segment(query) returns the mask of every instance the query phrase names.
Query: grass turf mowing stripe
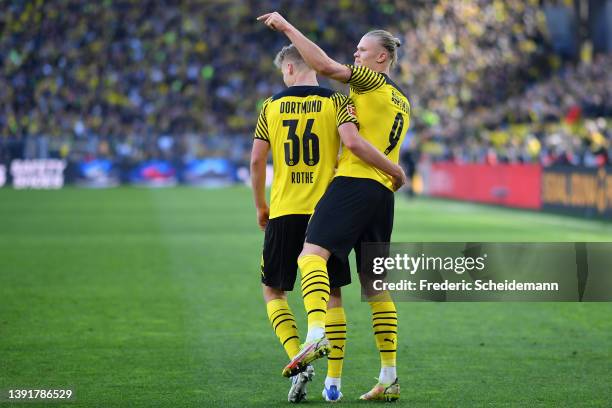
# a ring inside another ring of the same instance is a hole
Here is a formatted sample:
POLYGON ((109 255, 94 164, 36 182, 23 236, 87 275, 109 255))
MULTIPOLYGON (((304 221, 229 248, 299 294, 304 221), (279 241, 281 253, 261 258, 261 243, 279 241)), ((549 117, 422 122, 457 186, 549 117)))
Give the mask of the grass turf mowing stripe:
MULTIPOLYGON (((100 191, 67 188, 61 191, 17 191, 0 188, 0 388, 74 385, 78 400, 68 406, 284 406, 289 383, 279 374, 287 358, 268 324, 259 281, 259 258, 264 236, 257 227, 248 189, 203 190, 183 188, 156 190, 123 188, 100 191)), ((400 403, 416 406, 602 406, 607 402, 610 346, 610 304, 506 303, 445 304, 427 303, 399 303, 399 373, 403 391, 400 403)), ((394 241, 534 241, 611 240, 612 228, 609 223, 460 203, 432 200, 403 201, 398 195, 394 241)), ((378 371, 378 356, 372 334, 369 305, 360 302, 359 287, 353 284, 344 291, 349 333, 343 381, 344 405, 357 407, 356 397, 370 388, 378 371)), ((288 297, 303 337, 306 317, 298 293, 288 297)), ((324 361, 317 364, 318 375, 310 386, 309 398, 318 402, 325 371, 324 361)))

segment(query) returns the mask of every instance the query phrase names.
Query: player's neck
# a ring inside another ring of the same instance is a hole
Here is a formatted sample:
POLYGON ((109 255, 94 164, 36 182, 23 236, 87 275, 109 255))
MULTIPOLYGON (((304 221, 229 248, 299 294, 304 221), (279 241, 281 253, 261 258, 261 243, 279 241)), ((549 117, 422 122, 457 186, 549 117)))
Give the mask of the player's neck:
POLYGON ((373 71, 390 76, 390 66, 389 66, 385 64, 377 64, 375 67, 371 68, 373 71))
POLYGON ((389 77, 390 76, 390 72, 389 68, 385 69, 382 69, 378 70, 379 73, 384 74, 389 77))
POLYGON ((317 86, 319 85, 317 80, 316 75, 314 72, 306 72, 308 73, 301 74, 296 76, 296 80, 292 86, 317 86))

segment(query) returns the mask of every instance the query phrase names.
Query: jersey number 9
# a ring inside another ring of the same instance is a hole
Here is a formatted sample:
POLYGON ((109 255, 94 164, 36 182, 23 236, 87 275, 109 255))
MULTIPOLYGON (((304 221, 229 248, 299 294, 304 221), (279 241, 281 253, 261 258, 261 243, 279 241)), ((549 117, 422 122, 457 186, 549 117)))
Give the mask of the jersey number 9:
POLYGON ((394 149, 399 141, 402 134, 404 123, 403 115, 401 113, 397 113, 391 130, 389 136, 389 145, 384 152, 386 156, 394 149))
MULTIPOLYGON (((294 166, 300 161, 300 138, 296 133, 298 124, 298 120, 283 120, 283 126, 289 128, 287 140, 284 144, 285 161, 288 166, 294 166)), ((306 165, 313 166, 317 164, 320 158, 319 151, 319 139, 317 135, 311 132, 314 123, 314 119, 308 119, 306 125, 302 139, 303 151, 303 160, 306 165)))

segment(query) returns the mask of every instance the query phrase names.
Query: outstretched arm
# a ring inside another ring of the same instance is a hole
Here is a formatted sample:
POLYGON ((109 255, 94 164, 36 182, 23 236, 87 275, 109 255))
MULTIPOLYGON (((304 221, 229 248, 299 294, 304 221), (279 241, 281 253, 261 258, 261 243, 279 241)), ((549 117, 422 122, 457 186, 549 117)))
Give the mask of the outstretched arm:
POLYGON ((394 163, 367 141, 360 135, 356 126, 354 123, 347 122, 342 124, 338 128, 339 133, 344 146, 357 156, 368 164, 377 168, 390 176, 393 180, 394 191, 397 190, 403 185, 407 183, 407 178, 401 166, 394 163))
POLYGON ((351 74, 351 70, 347 67, 330 58, 322 49, 304 35, 277 12, 273 12, 262 15, 256 19, 262 21, 269 27, 285 34, 298 50, 308 65, 320 74, 344 83, 349 81, 351 74))

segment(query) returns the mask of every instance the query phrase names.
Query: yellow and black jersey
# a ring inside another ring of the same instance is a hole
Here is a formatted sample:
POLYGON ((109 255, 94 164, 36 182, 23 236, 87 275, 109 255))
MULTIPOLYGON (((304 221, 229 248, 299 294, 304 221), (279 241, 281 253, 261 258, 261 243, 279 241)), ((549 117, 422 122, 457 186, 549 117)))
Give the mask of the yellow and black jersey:
POLYGON ((270 218, 291 214, 312 214, 317 203, 333 177, 340 143, 337 127, 346 122, 358 123, 353 113, 354 108, 348 96, 317 86, 292 86, 268 99, 264 103, 258 119, 254 137, 269 142, 271 147, 274 173, 271 192, 270 218))
MULTIPOLYGON (((386 155, 394 164, 399 162, 399 151, 409 126, 410 116, 410 105, 407 97, 403 92, 387 75, 373 71, 366 67, 348 66, 351 70, 351 76, 348 82, 350 86, 350 97, 355 106, 360 125, 360 134, 375 147, 386 155)), ((337 176, 368 178, 378 181, 392 190, 392 183, 389 177, 376 168, 367 164, 347 149, 343 149, 338 166, 337 176)))

